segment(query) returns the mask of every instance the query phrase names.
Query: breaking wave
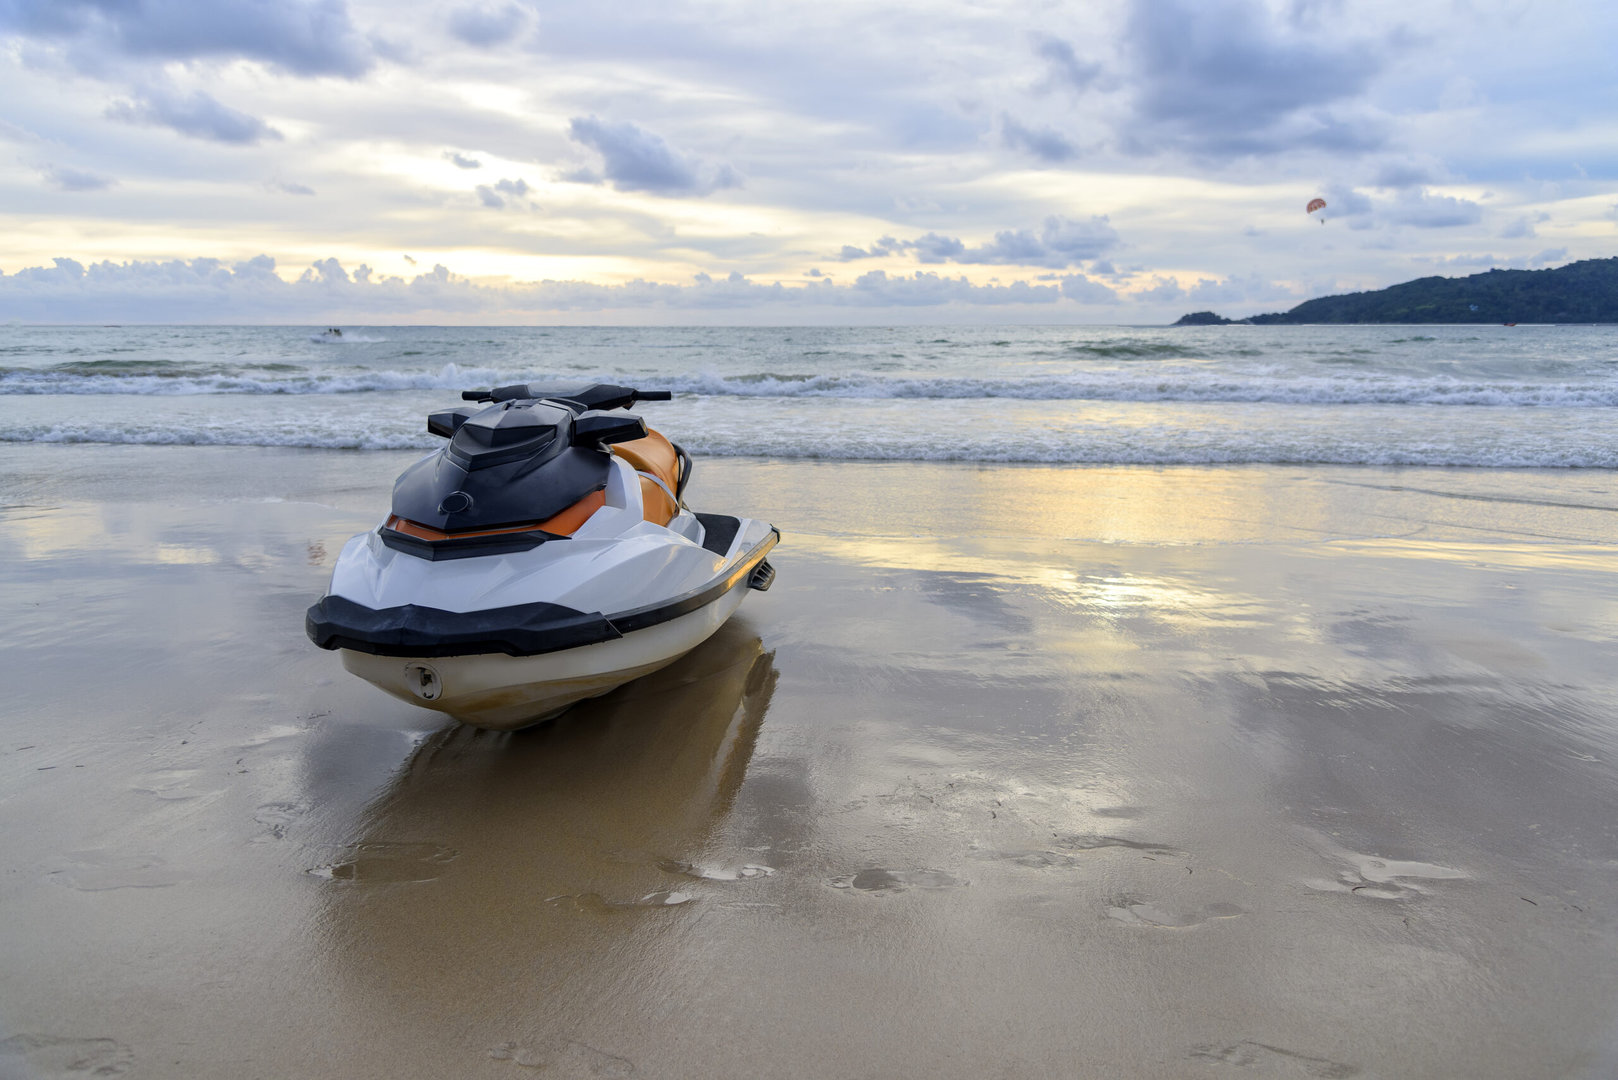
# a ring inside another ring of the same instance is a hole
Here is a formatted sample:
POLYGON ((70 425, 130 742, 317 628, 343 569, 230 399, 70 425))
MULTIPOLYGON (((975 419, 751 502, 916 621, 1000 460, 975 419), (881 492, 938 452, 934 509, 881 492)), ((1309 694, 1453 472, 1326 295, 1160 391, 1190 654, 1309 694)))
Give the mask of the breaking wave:
MULTIPOLYGON (((1343 370, 1305 376, 1279 371, 1236 371, 1189 367, 1151 370, 1120 369, 1044 376, 891 376, 868 373, 703 373, 662 376, 604 375, 600 378, 713 397, 929 400, 1000 399, 1047 401, 1266 403, 1305 405, 1407 405, 1601 407, 1618 406, 1618 382, 1585 378, 1564 379, 1467 378, 1440 374, 1422 376, 1343 370)), ((437 370, 329 370, 294 364, 266 364, 245 368, 217 365, 208 368, 157 360, 74 361, 47 368, 0 367, 0 395, 326 395, 397 391, 461 390, 517 382, 564 385, 580 383, 579 373, 550 373, 448 364, 437 370)))

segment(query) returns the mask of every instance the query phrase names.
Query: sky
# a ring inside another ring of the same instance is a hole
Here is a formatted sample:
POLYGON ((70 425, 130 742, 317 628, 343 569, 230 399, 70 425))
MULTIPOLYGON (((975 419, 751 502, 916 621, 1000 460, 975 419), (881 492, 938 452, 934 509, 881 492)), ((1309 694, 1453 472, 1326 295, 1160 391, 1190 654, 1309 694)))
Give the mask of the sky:
POLYGON ((1161 323, 1204 308, 1233 317, 1286 309, 1310 297, 1498 267, 1537 268, 1618 254, 1618 6, 1591 0, 1091 0, 868 0, 555 3, 544 0, 0 0, 0 322, 574 324, 1161 323))

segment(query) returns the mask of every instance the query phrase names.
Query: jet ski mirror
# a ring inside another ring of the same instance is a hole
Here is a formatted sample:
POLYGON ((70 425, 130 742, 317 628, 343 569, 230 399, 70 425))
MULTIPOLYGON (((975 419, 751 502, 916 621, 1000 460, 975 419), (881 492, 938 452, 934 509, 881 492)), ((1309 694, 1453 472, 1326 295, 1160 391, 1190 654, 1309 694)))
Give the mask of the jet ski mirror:
POLYGON ((590 446, 628 441, 647 437, 647 430, 644 422, 640 417, 632 415, 618 415, 597 411, 587 411, 573 420, 572 443, 576 446, 590 446))

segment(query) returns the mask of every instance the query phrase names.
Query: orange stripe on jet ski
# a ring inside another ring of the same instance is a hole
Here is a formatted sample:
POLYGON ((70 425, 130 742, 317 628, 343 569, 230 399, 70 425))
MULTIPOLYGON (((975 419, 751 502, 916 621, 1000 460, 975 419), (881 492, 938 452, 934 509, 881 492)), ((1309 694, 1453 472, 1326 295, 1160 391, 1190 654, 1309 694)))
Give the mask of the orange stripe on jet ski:
POLYGON ((598 509, 605 505, 604 491, 598 490, 589 494, 558 514, 542 522, 484 530, 453 532, 440 531, 397 516, 390 516, 385 527, 412 537, 432 541, 436 541, 529 532, 538 530, 561 536, 570 536, 598 509))

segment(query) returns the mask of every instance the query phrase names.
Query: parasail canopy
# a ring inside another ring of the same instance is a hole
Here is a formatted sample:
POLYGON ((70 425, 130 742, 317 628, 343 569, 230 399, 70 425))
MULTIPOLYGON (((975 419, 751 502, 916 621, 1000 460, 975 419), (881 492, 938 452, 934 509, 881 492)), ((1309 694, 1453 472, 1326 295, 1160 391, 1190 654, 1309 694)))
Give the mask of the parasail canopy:
MULTIPOLYGON (((1306 207, 1306 214, 1313 214, 1317 211, 1325 209, 1327 205, 1326 201, 1322 198, 1317 197, 1310 200, 1306 207)), ((1319 219, 1324 225, 1324 217, 1319 219)))

